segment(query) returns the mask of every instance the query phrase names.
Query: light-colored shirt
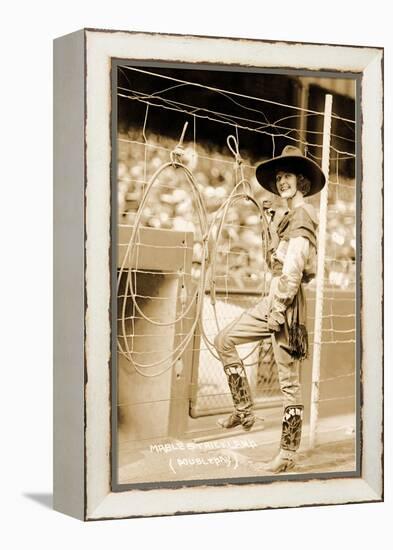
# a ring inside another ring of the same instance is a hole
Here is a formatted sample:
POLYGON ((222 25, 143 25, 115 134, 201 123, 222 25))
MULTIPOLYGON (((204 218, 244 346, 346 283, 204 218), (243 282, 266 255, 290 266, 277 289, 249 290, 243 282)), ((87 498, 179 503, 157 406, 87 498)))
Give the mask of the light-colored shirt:
POLYGON ((281 241, 273 255, 274 259, 282 263, 282 272, 275 287, 272 305, 272 309, 280 312, 284 312, 297 293, 302 280, 306 279, 308 281, 315 275, 316 267, 316 251, 314 247, 307 238, 299 236, 299 237, 290 238, 289 241, 281 241))

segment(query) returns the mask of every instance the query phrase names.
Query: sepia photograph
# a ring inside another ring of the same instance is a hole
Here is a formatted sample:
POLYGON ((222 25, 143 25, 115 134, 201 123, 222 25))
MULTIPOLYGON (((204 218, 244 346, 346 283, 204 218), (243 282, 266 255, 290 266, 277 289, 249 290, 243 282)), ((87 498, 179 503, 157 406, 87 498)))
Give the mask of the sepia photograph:
POLYGON ((242 550, 251 543, 281 550, 383 549, 391 536, 393 430, 388 428, 392 415, 393 304, 392 185, 393 74, 384 63, 393 54, 387 3, 330 2, 316 10, 306 0, 263 3, 157 2, 143 4, 60 1, 44 12, 37 3, 17 2, 4 6, 2 113, 4 264, 4 359, 2 486, 3 503, 2 548, 67 550, 85 547, 100 550, 128 545, 155 550, 242 550))
POLYGON ((373 502, 383 500, 383 209, 383 50, 369 47, 88 29, 55 40, 55 199, 56 251, 54 463, 55 509, 88 521, 107 519, 373 502))
POLYGON ((111 65, 112 100, 111 113, 111 335, 111 455, 113 492, 139 488, 260 483, 291 479, 317 479, 359 476, 362 450, 360 442, 361 395, 360 360, 361 339, 360 266, 360 78, 355 73, 253 68, 230 65, 163 63, 115 59, 111 65))

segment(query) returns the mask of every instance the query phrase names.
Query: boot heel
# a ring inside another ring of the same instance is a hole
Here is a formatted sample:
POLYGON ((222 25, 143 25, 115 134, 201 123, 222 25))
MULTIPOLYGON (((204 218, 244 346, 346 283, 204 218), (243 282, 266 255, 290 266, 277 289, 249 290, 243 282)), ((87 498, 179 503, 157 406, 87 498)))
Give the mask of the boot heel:
POLYGON ((269 463, 268 470, 274 473, 280 473, 289 471, 294 469, 296 462, 295 456, 300 444, 302 428, 302 420, 304 407, 301 405, 292 405, 285 407, 282 422, 282 433, 281 437, 280 450, 276 457, 269 463))
POLYGON ((273 473, 280 473, 289 471, 293 470, 296 464, 295 455, 295 451, 285 451, 281 449, 277 456, 270 462, 267 469, 273 473))
POLYGON ((251 414, 247 416, 249 417, 244 418, 242 422, 242 426, 245 431, 250 431, 253 426, 255 423, 255 416, 252 414, 251 414))
POLYGON ((250 413, 245 415, 244 413, 234 412, 227 418, 219 419, 218 424, 222 427, 226 429, 231 429, 235 427, 240 426, 246 431, 250 431, 255 422, 255 416, 250 413))

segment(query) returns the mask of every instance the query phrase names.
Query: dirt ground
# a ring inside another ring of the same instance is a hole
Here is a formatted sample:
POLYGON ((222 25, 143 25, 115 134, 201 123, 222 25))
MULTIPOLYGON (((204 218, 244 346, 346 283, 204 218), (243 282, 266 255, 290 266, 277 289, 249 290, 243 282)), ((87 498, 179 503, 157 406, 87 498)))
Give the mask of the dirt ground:
MULTIPOLYGON (((257 424, 256 428, 249 432, 237 429, 228 438, 229 432, 219 432, 203 438, 197 437, 181 440, 170 439, 140 443, 138 447, 122 448, 122 463, 119 468, 119 484, 177 481, 271 477, 268 467, 269 462, 277 452, 279 445, 280 433, 277 425, 266 427, 257 424)), ((341 472, 353 472, 356 468, 356 453, 354 423, 353 415, 344 415, 321 419, 316 446, 310 450, 308 444, 308 426, 304 426, 302 444, 298 453, 297 465, 290 475, 303 474, 313 474, 341 472)))

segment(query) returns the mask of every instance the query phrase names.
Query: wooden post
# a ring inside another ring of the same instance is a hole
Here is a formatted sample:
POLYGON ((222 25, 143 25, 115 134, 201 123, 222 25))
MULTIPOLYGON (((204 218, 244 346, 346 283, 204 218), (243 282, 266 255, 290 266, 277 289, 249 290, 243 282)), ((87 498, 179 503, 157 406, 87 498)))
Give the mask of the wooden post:
POLYGON ((332 95, 326 94, 325 101, 323 136, 322 161, 322 169, 326 178, 326 184, 321 192, 320 203, 318 245, 318 262, 317 267, 316 290, 314 332, 311 391, 310 420, 309 447, 314 448, 316 439, 316 430, 319 412, 319 393, 322 334, 325 263, 326 239, 327 213, 329 178, 330 144, 331 130, 332 99, 332 95))
MULTIPOLYGON (((307 122, 306 111, 308 108, 309 84, 303 77, 300 81, 301 90, 300 88, 299 99, 300 107, 303 109, 300 114, 299 133, 300 143, 303 144, 307 141, 307 122)), ((306 151, 303 152, 306 153, 306 151)))

